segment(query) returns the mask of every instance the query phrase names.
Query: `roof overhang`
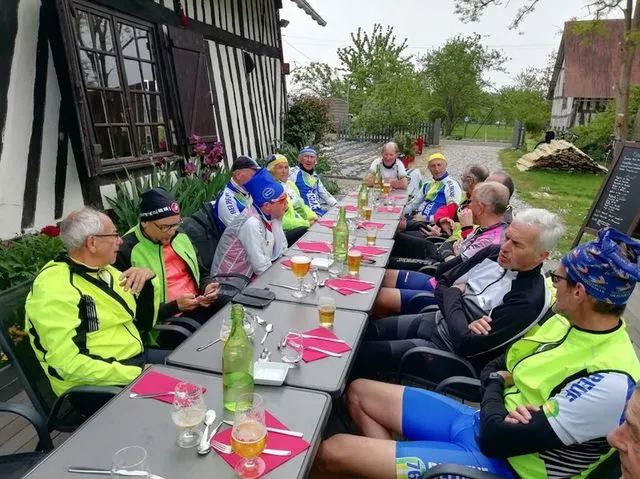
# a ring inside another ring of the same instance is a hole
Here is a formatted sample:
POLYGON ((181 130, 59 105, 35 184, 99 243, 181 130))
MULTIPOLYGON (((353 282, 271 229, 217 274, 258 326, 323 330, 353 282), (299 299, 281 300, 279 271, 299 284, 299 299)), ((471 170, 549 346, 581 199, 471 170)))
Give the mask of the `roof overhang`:
POLYGON ((306 0, 292 0, 293 2, 321 26, 326 26, 326 22, 313 8, 306 0))

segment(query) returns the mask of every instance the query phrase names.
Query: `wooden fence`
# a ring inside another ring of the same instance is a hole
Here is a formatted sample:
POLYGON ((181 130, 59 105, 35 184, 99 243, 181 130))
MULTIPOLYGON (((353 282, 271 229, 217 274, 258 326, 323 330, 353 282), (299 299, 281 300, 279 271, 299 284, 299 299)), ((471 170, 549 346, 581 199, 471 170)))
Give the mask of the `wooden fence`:
POLYGON ((415 138, 422 137, 425 141, 425 145, 435 145, 439 144, 439 122, 437 122, 437 126, 432 123, 421 123, 404 127, 399 127, 389 126, 377 132, 363 132, 354 131, 349 122, 345 122, 337 127, 337 136, 338 140, 358 141, 383 142, 391 141, 396 133, 406 133, 415 138))

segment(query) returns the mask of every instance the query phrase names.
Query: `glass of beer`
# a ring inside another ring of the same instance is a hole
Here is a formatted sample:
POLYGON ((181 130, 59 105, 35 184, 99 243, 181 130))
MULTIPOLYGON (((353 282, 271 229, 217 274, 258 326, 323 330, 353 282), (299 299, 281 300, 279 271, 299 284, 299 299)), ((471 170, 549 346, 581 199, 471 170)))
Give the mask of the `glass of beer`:
POLYGON ((363 220, 367 221, 371 220, 372 212, 372 207, 370 206, 365 206, 367 207, 363 207, 361 212, 362 218, 363 220))
POLYGON ((318 302, 319 320, 321 326, 323 327, 332 328, 334 323, 335 317, 335 312, 336 308, 334 299, 331 297, 320 297, 318 302))
POLYGON ((392 190, 391 184, 387 182, 383 183, 383 192, 384 196, 389 196, 392 190))
POLYGON ((171 415, 174 423, 180 431, 177 441, 178 446, 185 448, 190 448, 195 446, 199 443, 202 433, 195 428, 200 425, 204 419, 206 409, 203 398, 203 390, 200 386, 185 382, 177 383, 174 391, 173 408, 171 415))
POLYGON ((267 433, 265 421, 265 413, 263 399, 259 394, 251 393, 246 393, 239 396, 236 406, 233 427, 231 437, 231 445, 234 452, 242 458, 234 468, 237 475, 242 478, 257 478, 263 474, 266 466, 264 461, 259 457, 265 448, 267 440, 267 433))
POLYGON ((347 262, 348 268, 348 274, 354 276, 359 276, 359 270, 361 262, 362 254, 359 250, 353 250, 353 249, 348 252, 347 262))
POLYGON ((372 246, 376 244, 378 228, 376 227, 367 227, 366 230, 366 244, 370 246, 372 246))
POLYGON ((295 256, 291 258, 291 269, 293 273, 298 279, 298 290, 293 292, 292 295, 297 298, 303 298, 308 294, 304 291, 303 284, 303 279, 307 274, 310 270, 311 258, 306 256, 295 256))

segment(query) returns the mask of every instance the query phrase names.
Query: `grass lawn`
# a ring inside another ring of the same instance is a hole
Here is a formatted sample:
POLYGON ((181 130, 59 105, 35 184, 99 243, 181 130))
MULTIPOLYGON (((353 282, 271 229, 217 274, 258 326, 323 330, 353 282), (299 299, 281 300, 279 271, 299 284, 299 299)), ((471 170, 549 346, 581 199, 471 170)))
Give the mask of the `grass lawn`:
POLYGON ((513 126, 507 126, 487 125, 480 127, 480 124, 469 124, 467 127, 465 136, 465 124, 460 122, 454 128, 450 137, 453 138, 460 138, 484 141, 485 137, 485 129, 486 131, 486 139, 489 141, 500 141, 511 142, 513 129, 513 126))
POLYGON ((533 207, 544 208, 560 215, 567 229, 556 250, 555 258, 559 258, 569 250, 582 223, 605 176, 589 174, 542 171, 534 171, 522 172, 516 168, 516 162, 523 155, 520 151, 505 149, 500 152, 499 158, 503 167, 514 179, 519 198, 533 207))

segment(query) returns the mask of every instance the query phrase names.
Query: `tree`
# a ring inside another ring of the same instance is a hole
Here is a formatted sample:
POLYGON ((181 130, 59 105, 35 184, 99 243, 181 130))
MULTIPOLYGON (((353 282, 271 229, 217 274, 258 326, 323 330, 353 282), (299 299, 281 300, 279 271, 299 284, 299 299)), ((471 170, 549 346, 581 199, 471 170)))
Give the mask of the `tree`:
POLYGON ((483 98, 483 89, 491 85, 482 76, 487 72, 493 70, 503 70, 502 65, 506 59, 502 53, 496 50, 488 48, 482 45, 480 35, 474 34, 466 37, 459 35, 448 40, 443 47, 429 51, 420 61, 422 65, 425 83, 431 92, 435 104, 444 108, 447 114, 444 126, 445 135, 451 134, 456 120, 469 113, 467 112, 483 98))
MULTIPOLYGON (((620 140, 628 140, 628 127, 630 82, 633 63, 640 38, 640 0, 584 0, 589 13, 594 15, 595 19, 594 25, 611 12, 619 10, 624 13, 624 38, 620 44, 622 63, 618 79, 614 89, 614 97, 616 106, 614 130, 615 137, 620 140)), ((500 6, 509 0, 455 0, 455 11, 464 22, 477 21, 489 6, 500 6)), ((541 0, 521 0, 522 4, 509 28, 518 29, 526 16, 534 10, 541 0)), ((640 138, 640 115, 636 115, 634 131, 634 137, 640 138)))
POLYGON ((320 98, 337 97, 342 97, 346 96, 346 89, 344 81, 340 77, 337 70, 332 68, 327 64, 319 62, 312 62, 310 64, 294 69, 292 73, 292 82, 298 94, 315 96, 320 98))
POLYGON ((546 99, 545 94, 538 89, 532 88, 510 87, 506 87, 500 90, 499 105, 499 110, 506 121, 511 122, 518 120, 523 122, 527 131, 533 134, 537 134, 543 131, 549 123, 551 108, 549 103, 546 99))

